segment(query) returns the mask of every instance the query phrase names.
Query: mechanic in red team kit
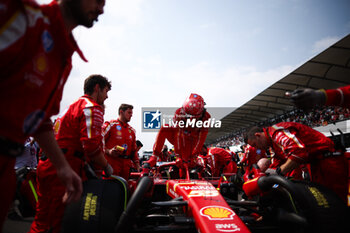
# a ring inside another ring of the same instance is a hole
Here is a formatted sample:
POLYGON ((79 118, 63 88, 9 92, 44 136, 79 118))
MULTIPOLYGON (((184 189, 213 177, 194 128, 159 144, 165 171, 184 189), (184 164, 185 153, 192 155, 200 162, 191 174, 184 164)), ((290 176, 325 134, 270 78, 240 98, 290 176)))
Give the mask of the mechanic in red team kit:
POLYGON ((264 150, 258 149, 258 150, 254 147, 248 144, 247 144, 243 146, 244 150, 244 154, 243 157, 240 162, 242 164, 246 164, 245 171, 245 175, 244 173, 243 177, 246 182, 249 178, 248 177, 251 172, 252 166, 252 165, 257 163, 261 158, 266 158, 266 153, 264 150))
POLYGON ((348 171, 346 159, 343 153, 335 152, 333 141, 325 136, 321 133, 307 126, 293 122, 282 122, 267 128, 263 128, 255 127, 251 128, 245 136, 245 140, 251 145, 257 148, 266 150, 271 146, 275 152, 275 156, 284 161, 280 166, 275 169, 276 174, 284 175, 299 167, 300 164, 310 164, 311 172, 311 181, 318 183, 329 188, 339 195, 346 202, 347 188, 347 177, 348 171))
POLYGON ((103 134, 105 142, 106 153, 106 157, 108 161, 112 166, 114 170, 114 175, 120 176, 127 180, 128 180, 131 166, 133 160, 136 170, 140 170, 140 165, 137 151, 135 130, 131 127, 128 123, 131 119, 133 112, 133 106, 128 104, 121 104, 118 111, 120 117, 116 120, 106 121, 103 126, 103 134))
POLYGON ((202 152, 201 154, 206 157, 206 158, 210 165, 212 170, 212 176, 214 177, 218 177, 223 173, 236 173, 237 171, 237 165, 235 161, 234 160, 233 154, 224 149, 216 147, 207 148, 204 144, 203 147, 202 152))
MULTIPOLYGON (((156 137, 156 141, 153 147, 153 154, 147 162, 151 167, 155 166, 156 162, 162 151, 162 149, 166 139, 174 146, 174 150, 177 157, 181 159, 181 162, 190 166, 194 166, 195 162, 196 156, 200 154, 208 133, 208 127, 180 127, 178 123, 177 126, 170 126, 168 125, 162 126, 156 137)), ((200 95, 192 93, 185 101, 182 107, 176 110, 174 117, 174 122, 185 121, 190 120, 205 121, 210 119, 210 115, 204 107, 205 103, 203 98, 200 95)))
POLYGON ((170 154, 169 154, 167 145, 164 145, 161 153, 159 154, 158 161, 166 162, 170 162, 171 160, 170 154))
MULTIPOLYGON (((299 108, 305 110, 309 110, 316 106, 320 106, 324 105, 329 106, 338 106, 350 108, 350 85, 342 87, 335 89, 322 90, 324 89, 314 90, 309 88, 305 89, 298 89, 289 94, 287 91, 286 95, 290 97, 293 103, 299 108)), ((348 175, 348 206, 350 206, 350 171, 348 175)), ((349 152, 345 152, 348 162, 348 169, 350 170, 350 156, 349 152)), ((345 146, 347 145, 342 145, 345 146)))
POLYGON ((265 152, 264 152, 261 150, 260 149, 258 150, 250 145, 248 144, 244 146, 244 155, 241 161, 241 163, 245 163, 248 165, 246 166, 251 166, 252 164, 256 164, 259 159, 266 157, 265 152))
MULTIPOLYGON (((85 95, 81 97, 71 105, 65 113, 55 121, 54 128, 58 144, 65 156, 68 162, 73 169, 83 180, 87 179, 85 171, 86 162, 90 164, 95 168, 104 170, 106 175, 110 175, 113 171, 104 156, 103 140, 102 136, 103 114, 103 103, 108 97, 107 93, 111 88, 110 82, 104 77, 100 75, 91 75, 85 80, 84 87, 84 91, 85 95)), ((61 200, 64 195, 65 188, 57 177, 56 169, 49 159, 40 161, 37 168, 38 194, 38 201, 35 218, 30 232, 60 232, 61 223, 65 207, 61 200)))
POLYGON ((0 191, 0 230, 8 209, 12 201, 15 189, 15 176, 13 168, 16 156, 20 154, 26 139, 32 135, 58 169, 58 175, 67 188, 66 202, 79 199, 82 192, 82 185, 80 179, 69 166, 57 144, 54 138, 50 117, 58 113, 64 85, 72 68, 71 56, 76 51, 84 61, 86 61, 71 32, 76 26, 81 25, 90 28, 103 11, 105 1, 95 0, 79 0, 74 1, 68 0, 53 1, 47 5, 38 5, 35 1, 25 0, 1 0, 0 5, 0 75, 1 79, 0 92, 0 101, 1 109, 0 120, 3 124, 0 128, 0 187, 6 187, 6 192, 0 191))

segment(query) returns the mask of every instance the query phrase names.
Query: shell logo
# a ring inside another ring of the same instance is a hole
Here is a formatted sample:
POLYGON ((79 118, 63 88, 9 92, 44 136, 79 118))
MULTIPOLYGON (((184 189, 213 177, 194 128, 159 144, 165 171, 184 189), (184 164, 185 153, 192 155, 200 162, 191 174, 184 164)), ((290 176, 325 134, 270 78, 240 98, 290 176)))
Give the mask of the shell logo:
POLYGON ((224 220, 233 219, 233 216, 236 214, 230 209, 225 207, 219 206, 206 206, 208 207, 204 207, 200 210, 200 214, 209 218, 209 220, 224 220))
POLYGON ((37 72, 42 73, 46 73, 48 69, 48 62, 46 56, 43 54, 41 54, 37 56, 34 62, 34 66, 37 72))

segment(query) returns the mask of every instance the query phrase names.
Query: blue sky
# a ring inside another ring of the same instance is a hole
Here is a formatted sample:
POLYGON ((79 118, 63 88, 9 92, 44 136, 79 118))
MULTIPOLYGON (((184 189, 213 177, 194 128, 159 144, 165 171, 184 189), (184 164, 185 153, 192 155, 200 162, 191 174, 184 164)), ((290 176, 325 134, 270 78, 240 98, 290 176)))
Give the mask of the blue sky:
MULTIPOLYGON (((73 58, 74 67, 66 85, 61 106, 61 112, 83 93, 82 89, 84 78, 93 73, 100 73, 112 80, 112 89, 106 102, 106 120, 117 118, 117 108, 122 103, 134 104, 134 116, 130 124, 137 130, 137 138, 144 142, 146 150, 152 148, 155 137, 153 133, 141 133, 141 107, 179 107, 191 92, 201 94, 209 107, 238 107, 272 84, 285 76, 314 56, 342 38, 350 32, 350 1, 346 0, 107 0, 104 14, 99 18, 99 22, 91 29, 79 27, 74 30, 75 38, 90 63, 83 63, 75 54, 73 58)), ((38 2, 50 2, 44 0, 38 2)))
POLYGON ((228 67, 233 65, 242 66, 249 66, 253 65, 259 70, 264 70, 268 67, 276 67, 286 64, 298 64, 301 58, 307 58, 312 54, 310 49, 319 38, 335 37, 349 33, 349 16, 350 5, 349 1, 310 1, 304 0, 294 1, 276 0, 272 1, 202 0, 180 0, 176 1, 162 0, 148 0, 141 4, 143 21, 132 30, 128 32, 135 50, 139 55, 146 56, 155 53, 175 65, 184 65, 194 63, 200 60, 228 67))

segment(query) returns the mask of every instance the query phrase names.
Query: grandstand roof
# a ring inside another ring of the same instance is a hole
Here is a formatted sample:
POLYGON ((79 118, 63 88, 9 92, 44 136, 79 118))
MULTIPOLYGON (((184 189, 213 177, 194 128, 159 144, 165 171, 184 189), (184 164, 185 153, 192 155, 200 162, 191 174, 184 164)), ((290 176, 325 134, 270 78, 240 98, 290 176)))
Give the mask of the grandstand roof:
POLYGON ((348 35, 330 47, 314 57, 280 80, 272 85, 244 104, 226 116, 221 120, 222 124, 220 129, 214 128, 210 129, 207 138, 206 143, 213 143, 216 139, 241 130, 282 114, 288 111, 293 110, 293 106, 290 101, 285 96, 285 91, 292 91, 298 88, 305 88, 307 87, 317 89, 323 88, 330 89, 350 84, 350 33, 348 35))

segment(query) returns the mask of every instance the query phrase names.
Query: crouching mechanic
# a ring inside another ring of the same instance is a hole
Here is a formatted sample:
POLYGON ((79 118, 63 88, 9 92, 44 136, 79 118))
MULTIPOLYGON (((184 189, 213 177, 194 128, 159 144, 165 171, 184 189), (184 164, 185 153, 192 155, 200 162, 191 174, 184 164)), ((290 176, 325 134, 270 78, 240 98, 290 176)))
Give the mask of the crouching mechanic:
POLYGON ((171 160, 170 154, 169 154, 167 145, 163 145, 163 147, 162 151, 159 155, 158 157, 158 161, 163 162, 170 162, 171 160))
POLYGON ((258 150, 254 147, 248 144, 247 144, 243 146, 244 150, 244 155, 242 159, 239 163, 242 164, 246 164, 245 168, 245 172, 243 176, 244 181, 246 181, 250 179, 250 177, 249 177, 252 171, 252 165, 257 163, 261 158, 265 158, 266 156, 266 151, 264 150, 258 149, 258 150))
POLYGON ((205 156, 208 162, 211 167, 212 175, 214 177, 218 177, 223 173, 236 173, 237 171, 237 165, 235 161, 234 160, 233 154, 224 149, 215 147, 208 148, 204 145, 203 144, 202 152, 201 154, 205 156))
POLYGON ((325 136, 321 133, 307 126, 298 123, 290 122, 282 122, 267 128, 263 128, 255 127, 251 128, 245 136, 245 140, 251 145, 260 149, 266 149, 270 146, 273 147, 275 154, 283 163, 275 170, 277 174, 284 175, 299 167, 300 164, 310 164, 311 172, 311 181, 318 183, 332 190, 340 196, 345 202, 347 193, 347 178, 348 170, 346 160, 343 153, 339 153, 335 152, 333 141, 325 136))
MULTIPOLYGON (((199 127, 194 126, 180 127, 179 122, 183 121, 185 126, 188 120, 204 121, 209 120, 211 116, 204 107, 205 103, 203 98, 200 95, 192 93, 185 101, 182 107, 177 109, 174 115, 174 121, 177 126, 172 126, 166 125, 162 126, 156 137, 156 141, 153 147, 153 154, 149 160, 146 163, 152 167, 156 165, 157 160, 161 155, 164 143, 166 139, 174 146, 174 150, 177 155, 179 163, 190 168, 196 166, 196 157, 200 154, 208 133, 208 127, 199 127)), ((182 168, 180 171, 180 177, 185 177, 182 168)))
MULTIPOLYGON (((92 166, 98 169, 103 169, 107 175, 112 174, 113 170, 104 157, 104 153, 101 128, 102 130, 104 112, 103 109, 104 100, 108 98, 107 93, 111 88, 110 82, 104 77, 100 75, 91 75, 85 80, 84 87, 84 91, 85 95, 69 106, 68 110, 60 117, 55 121, 54 128, 57 142, 71 167, 83 180, 87 179, 84 169, 86 162, 92 164, 92 166)), ((65 188, 58 178, 56 171, 50 160, 40 161, 38 165, 37 169, 38 191, 38 200, 34 222, 32 224, 30 232, 60 232, 61 224, 65 206, 62 201, 65 192, 65 188)))
POLYGON ((118 110, 119 118, 116 120, 106 121, 103 126, 103 134, 105 142, 106 152, 106 158, 112 166, 114 170, 114 175, 120 176, 127 180, 128 180, 130 173, 130 169, 132 166, 132 162, 134 162, 135 168, 136 170, 140 170, 140 166, 137 147, 136 142, 136 138, 135 131, 128 123, 131 119, 133 112, 133 106, 128 104, 121 104, 118 110))

